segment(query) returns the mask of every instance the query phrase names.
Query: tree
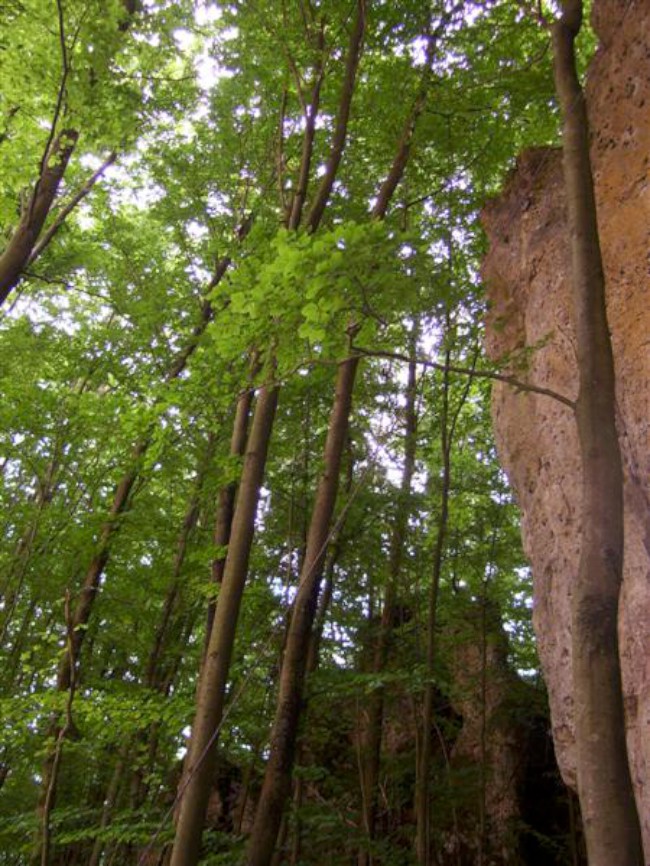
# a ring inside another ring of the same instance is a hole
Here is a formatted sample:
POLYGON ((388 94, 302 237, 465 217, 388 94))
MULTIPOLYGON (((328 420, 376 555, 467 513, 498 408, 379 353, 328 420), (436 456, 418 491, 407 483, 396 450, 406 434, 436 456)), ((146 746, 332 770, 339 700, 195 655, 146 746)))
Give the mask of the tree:
POLYGON ((582 0, 567 0, 553 28, 555 79, 563 117, 563 161, 571 242, 573 299, 579 374, 579 390, 576 414, 583 470, 581 554, 572 597, 572 656, 578 766, 578 787, 590 864, 641 864, 643 860, 639 823, 628 764, 618 641, 618 612, 623 562, 623 478, 616 422, 615 378, 611 342, 607 322, 605 287, 589 148, 589 128, 584 97, 577 73, 574 46, 582 24, 582 0))

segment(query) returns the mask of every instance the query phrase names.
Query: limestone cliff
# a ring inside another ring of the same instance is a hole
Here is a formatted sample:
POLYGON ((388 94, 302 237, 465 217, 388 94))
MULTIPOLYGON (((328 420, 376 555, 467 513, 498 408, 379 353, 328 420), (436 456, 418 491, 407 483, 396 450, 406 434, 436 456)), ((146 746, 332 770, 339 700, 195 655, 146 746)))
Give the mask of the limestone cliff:
MULTIPOLYGON (((617 374, 618 427, 625 468, 625 569, 620 624, 620 634, 629 747, 646 848, 650 852, 650 486, 650 9, 647 0, 595 0, 593 22, 601 44, 589 70, 587 89, 601 237, 607 280, 608 310, 617 374)), ((522 531, 534 578, 534 619, 545 677, 548 684, 557 757, 567 783, 576 782, 571 687, 570 596, 579 553, 581 472, 575 424, 571 410, 553 399, 500 386, 494 390, 493 413, 499 452, 522 509, 522 531)), ((487 349, 493 358, 526 365, 521 377, 574 399, 577 383, 569 279, 570 268, 560 153, 544 149, 524 153, 503 195, 485 209, 484 223, 491 245, 483 270, 491 307, 488 318, 487 349)))

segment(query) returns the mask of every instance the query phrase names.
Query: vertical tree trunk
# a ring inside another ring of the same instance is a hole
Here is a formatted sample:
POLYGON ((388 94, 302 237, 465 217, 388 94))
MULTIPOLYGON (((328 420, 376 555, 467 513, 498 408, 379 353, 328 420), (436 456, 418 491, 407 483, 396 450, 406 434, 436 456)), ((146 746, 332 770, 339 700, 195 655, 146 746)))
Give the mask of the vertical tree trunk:
MULTIPOLYGON (((417 344, 417 329, 413 330, 405 407, 404 461, 396 516, 391 536, 388 569, 383 608, 372 663, 373 673, 381 675, 387 664, 392 631, 395 626, 395 609, 398 583, 402 565, 409 513, 409 507, 415 463, 417 436, 416 398, 417 394, 417 366, 414 358, 417 344)), ((384 707, 384 687, 379 687, 369 697, 366 723, 363 735, 361 754, 363 828, 370 841, 374 840, 377 805, 377 792, 379 777, 384 707)), ((359 866, 373 866, 373 857, 367 851, 361 850, 358 857, 359 866)))
MULTIPOLYGON (((433 727, 434 697, 434 683, 433 679, 435 663, 438 599, 449 513, 449 496, 451 481, 451 434, 449 422, 449 374, 447 368, 443 374, 442 403, 440 426, 442 470, 439 510, 436 532, 431 582, 428 603, 426 660, 426 678, 422 716, 422 725, 416 777, 415 808, 416 812, 416 856, 419 866, 428 866, 431 852, 429 780, 431 759, 431 738, 433 727)), ((445 354, 446 367, 450 364, 450 351, 445 354)))
POLYGON ((324 471, 319 482, 311 518, 306 550, 288 633, 280 679, 277 709, 270 740, 270 753, 246 857, 247 866, 269 866, 272 856, 290 788, 298 726, 300 716, 310 639, 315 615, 320 582, 328 544, 337 493, 342 455, 347 436, 354 383, 360 358, 352 356, 340 364, 337 376, 336 394, 330 420, 325 448, 324 471))
MULTIPOLYGON (((340 554, 340 534, 341 528, 339 526, 336 539, 330 542, 329 552, 325 569, 325 575, 322 585, 315 624, 310 637, 307 661, 307 677, 311 676, 317 669, 319 662, 321 641, 328 610, 332 599, 334 571, 335 566, 340 554)), ((302 824, 299 813, 303 803, 304 791, 304 779, 296 778, 294 782, 293 805, 295 816, 290 856, 290 866, 298 866, 301 858, 303 837, 302 824)), ((308 746, 304 740, 298 746, 297 764, 304 765, 309 758, 308 746)))
POLYGON ((553 26, 555 79, 563 120, 563 157, 571 242, 573 297, 579 373, 579 392, 576 411, 583 472, 581 549, 578 573, 572 589, 572 650, 575 723, 576 727, 578 791, 590 866, 641 866, 643 858, 638 817, 628 765, 617 628, 623 559, 623 483, 620 451, 615 422, 615 373, 606 313, 605 288, 589 150, 589 129, 584 95, 576 72, 574 43, 582 24, 582 0, 563 0, 561 17, 553 26))
MULTIPOLYGON (((226 549, 229 542, 234 511, 237 488, 237 483, 233 481, 223 487, 219 495, 213 540, 216 547, 226 549)), ((230 445, 230 457, 235 458, 241 458, 245 453, 250 413, 253 399, 253 389, 251 386, 241 393, 237 402, 230 445)), ((216 587, 222 584, 226 560, 225 552, 217 555, 212 564, 212 577, 216 587)), ((213 600, 208 607, 207 623, 205 645, 207 650, 215 614, 216 604, 213 600)), ((257 362, 253 361, 253 370, 256 370, 257 362)))
POLYGON ((179 791, 180 805, 173 851, 171 857, 171 866, 193 866, 199 861, 202 831, 216 756, 216 740, 223 712, 225 693, 239 610, 247 574, 257 508, 278 397, 278 387, 270 385, 261 389, 254 414, 236 503, 222 584, 217 602, 214 621, 198 685, 197 708, 182 781, 179 791))

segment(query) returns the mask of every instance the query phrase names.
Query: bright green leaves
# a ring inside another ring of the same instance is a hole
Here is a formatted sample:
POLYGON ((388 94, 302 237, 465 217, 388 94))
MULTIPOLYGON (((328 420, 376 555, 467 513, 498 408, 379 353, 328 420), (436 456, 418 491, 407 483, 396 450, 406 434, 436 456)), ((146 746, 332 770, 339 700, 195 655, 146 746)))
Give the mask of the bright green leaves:
POLYGON ((281 373, 314 360, 336 360, 350 351, 348 332, 350 326, 361 327, 364 340, 372 342, 380 329, 408 314, 414 303, 415 291, 402 255, 404 245, 402 237, 383 223, 350 221, 314 235, 280 230, 257 255, 243 256, 229 282, 229 308, 218 318, 213 334, 220 355, 235 355, 252 347, 275 352, 281 373))

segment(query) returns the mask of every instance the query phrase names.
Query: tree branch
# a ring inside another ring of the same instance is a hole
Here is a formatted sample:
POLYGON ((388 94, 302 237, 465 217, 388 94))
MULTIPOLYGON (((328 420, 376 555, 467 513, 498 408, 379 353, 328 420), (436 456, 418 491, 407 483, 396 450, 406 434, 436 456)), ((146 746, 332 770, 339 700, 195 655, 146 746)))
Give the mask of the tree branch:
POLYGON ((117 156, 116 152, 112 152, 104 162, 88 179, 72 197, 67 204, 63 206, 50 226, 43 234, 40 240, 34 247, 27 261, 28 266, 34 263, 38 257, 42 254, 69 215, 90 192, 96 183, 102 176, 108 167, 116 161, 117 156))
POLYGON ((307 227, 310 232, 315 231, 321 220, 332 191, 345 146, 348 124, 358 68, 362 50, 366 19, 366 0, 357 0, 357 10, 347 55, 344 78, 330 154, 326 164, 326 170, 307 218, 307 227))
MULTIPOLYGON (((478 379, 488 379, 502 382, 509 385, 519 391, 534 393, 552 398, 575 411, 576 402, 553 390, 533 385, 522 381, 512 375, 486 370, 481 370, 436 362, 428 358, 417 358, 416 363, 428 368, 434 369, 444 372, 449 372, 478 379)), ((355 345, 351 348, 359 354, 369 357, 379 357, 409 363, 411 359, 406 355, 402 353, 366 349, 355 345)))

